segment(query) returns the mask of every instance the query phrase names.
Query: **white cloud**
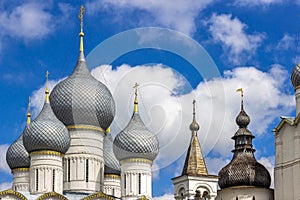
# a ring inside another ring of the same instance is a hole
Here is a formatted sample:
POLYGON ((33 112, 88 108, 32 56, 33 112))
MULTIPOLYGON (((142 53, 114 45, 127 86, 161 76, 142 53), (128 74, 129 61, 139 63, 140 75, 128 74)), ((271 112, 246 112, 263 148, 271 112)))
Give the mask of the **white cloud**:
POLYGON ((230 161, 231 160, 226 158, 220 157, 205 157, 205 161, 207 169, 209 174, 212 174, 217 175, 222 168, 227 165, 230 161))
POLYGON ((218 15, 214 13, 207 22, 209 26, 209 30, 212 37, 213 41, 217 43, 221 43, 222 47, 225 51, 223 57, 225 55, 229 62, 231 62, 236 65, 242 64, 246 61, 252 58, 256 53, 256 49, 260 46, 266 34, 261 33, 246 34, 247 25, 243 23, 237 18, 233 18, 231 14, 222 14, 218 15))
POLYGON ((0 172, 3 172, 9 174, 11 173, 11 171, 6 161, 6 153, 9 146, 9 144, 1 144, 0 147, 0 152, 3 152, 0 155, 0 172))
POLYGON ((235 5, 238 5, 248 7, 255 6, 255 7, 260 6, 267 7, 265 6, 270 6, 276 4, 282 3, 285 1, 281 0, 235 0, 235 5))
POLYGON ((167 1, 162 1, 150 0, 146 3, 142 1, 138 0, 99 0, 97 1, 91 1, 87 3, 87 7, 88 13, 93 14, 97 12, 102 9, 112 11, 112 9, 115 9, 116 13, 114 17, 118 17, 118 19, 123 21, 125 19, 123 15, 128 15, 128 12, 135 10, 143 11, 145 13, 137 15, 134 23, 136 23, 140 26, 150 26, 161 25, 165 27, 174 29, 190 35, 194 33, 196 28, 195 19, 201 11, 213 2, 213 0, 191 0, 183 1, 179 0, 167 1), (146 13, 151 15, 147 17, 143 17, 146 13), (122 15, 123 17, 118 16, 122 15))
POLYGON ((274 188, 274 174, 275 160, 275 156, 271 156, 269 157, 262 157, 257 161, 260 163, 266 167, 266 168, 269 172, 271 177, 271 186, 269 187, 274 188))
POLYGON ((285 51, 286 50, 293 49, 293 46, 295 49, 295 41, 294 37, 288 34, 283 34, 285 35, 281 38, 276 47, 277 50, 285 51))
POLYGON ((161 196, 153 197, 153 200, 170 200, 174 199, 174 194, 170 194, 168 193, 166 194, 165 194, 161 196))
MULTIPOLYGON (((245 109, 251 118, 251 122, 249 128, 255 136, 270 133, 269 125, 281 115, 289 115, 293 108, 294 104, 294 99, 293 95, 286 94, 284 88, 288 73, 279 65, 275 65, 271 66, 269 71, 265 72, 259 70, 253 67, 245 67, 237 68, 224 72, 224 77, 205 82, 201 82, 192 92, 182 95, 173 95, 185 88, 190 87, 186 80, 169 68, 166 68, 161 65, 131 67, 127 65, 123 65, 114 70, 108 65, 104 65, 94 69, 92 73, 96 78, 107 85, 114 97, 116 104, 116 117, 111 127, 112 135, 115 135, 126 126, 132 114, 134 89, 132 88, 135 82, 140 83, 139 92, 139 108, 141 116, 147 127, 157 134, 160 144, 160 152, 155 163, 161 168, 167 166, 175 161, 185 153, 189 144, 191 135, 189 128, 192 118, 192 100, 197 99, 196 109, 197 120, 201 128, 198 134, 204 156, 211 151, 222 157, 218 160, 209 157, 207 163, 210 171, 215 173, 219 170, 212 163, 224 164, 227 158, 232 155, 233 141, 230 139, 238 128, 235 122, 235 118, 239 112, 240 108, 240 95, 234 91, 239 87, 243 87, 245 94, 245 109)), ((44 99, 44 87, 32 93, 32 104, 37 108, 42 106, 44 99)), ((50 81, 51 88, 55 83, 50 81)), ((177 170, 181 171, 182 167, 177 170)))
POLYGON ((1 20, 0 26, 3 30, 7 31, 9 35, 27 39, 42 38, 47 35, 51 32, 54 26, 54 20, 51 14, 47 10, 46 4, 30 3, 25 3, 15 8, 10 12, 6 11, 1 13, 0 18, 0 22, 1 20))
POLYGON ((0 191, 6 190, 11 188, 12 184, 13 183, 7 182, 2 182, 4 183, 0 183, 0 191))

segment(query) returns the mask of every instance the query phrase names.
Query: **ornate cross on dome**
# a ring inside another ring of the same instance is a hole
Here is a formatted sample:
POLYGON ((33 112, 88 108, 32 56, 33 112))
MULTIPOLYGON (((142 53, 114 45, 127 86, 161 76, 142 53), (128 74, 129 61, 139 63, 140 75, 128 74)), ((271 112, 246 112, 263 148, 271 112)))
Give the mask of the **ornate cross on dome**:
POLYGON ((31 100, 29 96, 28 99, 28 104, 27 117, 27 125, 30 124, 31 120, 30 106, 31 100))
POLYGON ((138 97, 137 91, 137 87, 138 89, 139 84, 136 82, 133 88, 135 89, 135 93, 134 108, 134 112, 137 113, 138 111, 138 102, 137 95, 138 97))
POLYGON ((80 21, 80 29, 82 33, 83 31, 83 17, 85 10, 84 6, 82 5, 81 4, 80 11, 78 17, 80 21))
POLYGON ((46 102, 49 102, 49 94, 48 83, 48 79, 49 73, 50 72, 46 71, 46 90, 45 88, 46 100, 45 98, 46 102))
POLYGON ((236 92, 240 92, 241 94, 241 110, 243 110, 244 98, 243 90, 244 89, 240 88, 236 90, 236 92))

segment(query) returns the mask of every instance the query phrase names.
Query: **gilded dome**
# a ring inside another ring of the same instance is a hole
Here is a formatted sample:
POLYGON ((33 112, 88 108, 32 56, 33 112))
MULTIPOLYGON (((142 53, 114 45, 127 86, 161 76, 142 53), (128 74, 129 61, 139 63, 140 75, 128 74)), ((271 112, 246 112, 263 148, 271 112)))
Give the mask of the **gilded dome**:
POLYGON ((269 188, 271 183, 271 178, 269 173, 267 169, 261 164, 257 162, 252 152, 243 152, 235 155, 229 164, 222 168, 219 173, 219 177, 220 177, 218 182, 221 189, 236 186, 256 186, 260 187, 269 188))
POLYGON ((95 79, 90 73, 87 67, 83 52, 80 52, 78 61, 76 67, 71 75, 66 79, 57 84, 51 93, 50 98, 51 106, 55 114, 59 120, 63 122, 66 126, 79 125, 89 125, 101 127, 105 131, 110 125, 114 118, 115 112, 115 104, 112 96, 110 92, 106 86, 100 82, 95 79))
POLYGON ((291 76, 291 80, 294 87, 295 88, 300 85, 300 63, 298 63, 294 68, 291 76))
POLYGON ((39 114, 34 121, 27 125, 23 134, 23 143, 28 153, 35 151, 44 150, 51 150, 63 153, 66 153, 70 145, 70 136, 68 131, 64 124, 57 119, 54 114, 50 106, 50 103, 46 101, 44 104, 43 108, 39 114))
POLYGON ((30 166, 30 159, 29 155, 24 146, 23 143, 22 134, 15 142, 10 145, 7 151, 6 156, 6 160, 11 170, 18 168, 29 168, 30 166))
POLYGON ((107 133, 107 134, 104 139, 104 152, 103 150, 105 166, 104 170, 104 174, 115 174, 120 175, 120 167, 119 162, 116 158, 113 152, 113 141, 112 137, 110 133, 107 133))
POLYGON ((133 158, 143 158, 151 160, 155 159, 157 155, 159 150, 159 146, 157 137, 147 129, 140 117, 139 113, 134 113, 130 121, 124 130, 123 130, 115 137, 113 145, 113 150, 116 157, 119 161, 124 159, 133 158))

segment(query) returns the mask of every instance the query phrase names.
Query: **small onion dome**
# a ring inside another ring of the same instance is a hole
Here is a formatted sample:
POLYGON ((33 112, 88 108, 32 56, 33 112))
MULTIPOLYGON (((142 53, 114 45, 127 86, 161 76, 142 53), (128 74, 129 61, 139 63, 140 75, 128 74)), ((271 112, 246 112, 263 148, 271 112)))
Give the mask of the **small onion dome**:
POLYGON ((298 63, 293 70, 291 77, 291 81, 294 87, 295 88, 299 86, 300 84, 300 63, 298 63))
POLYGON ((236 116, 236 121, 237 125, 241 128, 245 128, 249 125, 250 121, 250 118, 244 110, 241 110, 237 117, 236 116))
POLYGON ((235 155, 231 162, 219 171, 219 177, 220 177, 218 182, 221 189, 236 186, 255 186, 260 187, 269 188, 271 183, 271 178, 269 173, 267 169, 261 164, 257 162, 252 152, 243 152, 235 155))
POLYGON ((34 121, 27 125, 23 134, 23 143, 26 149, 29 153, 36 151, 43 150, 51 150, 63 153, 66 153, 70 145, 70 135, 67 129, 62 122, 59 121, 54 114, 50 105, 49 100, 48 81, 47 79, 46 86, 46 99, 43 107, 41 111, 34 121))
POLYGON ((119 133, 114 140, 114 144, 113 149, 115 155, 119 161, 130 158, 144 158, 153 161, 157 155, 159 150, 159 146, 157 137, 147 129, 140 117, 139 113, 134 113, 130 121, 124 130, 119 133))
POLYGON ((103 150, 104 156, 105 167, 104 170, 104 174, 115 174, 120 175, 120 167, 119 162, 116 158, 113 152, 113 141, 112 137, 110 133, 107 133, 107 134, 104 139, 104 152, 103 150))
POLYGON ((30 166, 30 159, 29 155, 24 146, 23 143, 22 134, 15 142, 10 145, 7 151, 6 156, 6 160, 11 170, 18 168, 29 168, 30 166))
POLYGON ((200 128, 199 124, 197 122, 195 116, 195 105, 196 101, 194 100, 193 100, 193 120, 191 124, 190 125, 190 130, 193 131, 198 131, 200 128))

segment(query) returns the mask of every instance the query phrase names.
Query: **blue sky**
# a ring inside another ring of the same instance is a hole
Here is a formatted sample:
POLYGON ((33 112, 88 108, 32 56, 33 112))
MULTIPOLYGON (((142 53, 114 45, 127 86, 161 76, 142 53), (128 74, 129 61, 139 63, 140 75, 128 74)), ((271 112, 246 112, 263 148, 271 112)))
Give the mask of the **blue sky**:
POLYGON ((274 142, 272 130, 278 123, 281 115, 294 116, 294 92, 290 80, 290 74, 299 57, 299 15, 300 1, 284 0, 239 0, 225 1, 215 0, 183 1, 159 1, 151 0, 146 3, 139 0, 59 1, 0 1, 0 71, 1 110, 0 125, 1 140, 0 145, 1 154, 0 161, 0 189, 6 189, 12 181, 9 168, 5 165, 5 152, 9 144, 19 137, 25 126, 28 96, 32 97, 32 111, 34 116, 38 113, 43 101, 43 90, 46 70, 50 71, 50 84, 51 88, 59 80, 70 75, 75 65, 78 54, 79 44, 78 35, 79 29, 78 12, 81 4, 86 5, 86 13, 84 17, 84 47, 88 63, 93 63, 90 69, 95 77, 107 85, 113 94, 117 105, 117 114, 111 130, 114 135, 127 124, 132 111, 133 82, 140 82, 140 111, 143 119, 149 128, 159 136, 161 152, 154 165, 153 192, 154 196, 166 195, 162 199, 173 193, 173 187, 170 179, 180 174, 183 166, 184 154, 190 139, 190 133, 188 126, 191 121, 192 99, 197 100, 197 119, 201 127, 199 136, 209 172, 215 175, 231 158, 232 142, 230 138, 237 129, 235 118, 239 111, 240 95, 234 91, 241 86, 245 89, 245 109, 252 119, 249 128, 256 137, 254 141, 257 159, 267 167, 271 173, 274 163, 274 142), (207 71, 215 76, 207 76, 207 71), (204 63, 212 63, 208 67, 204 63))

